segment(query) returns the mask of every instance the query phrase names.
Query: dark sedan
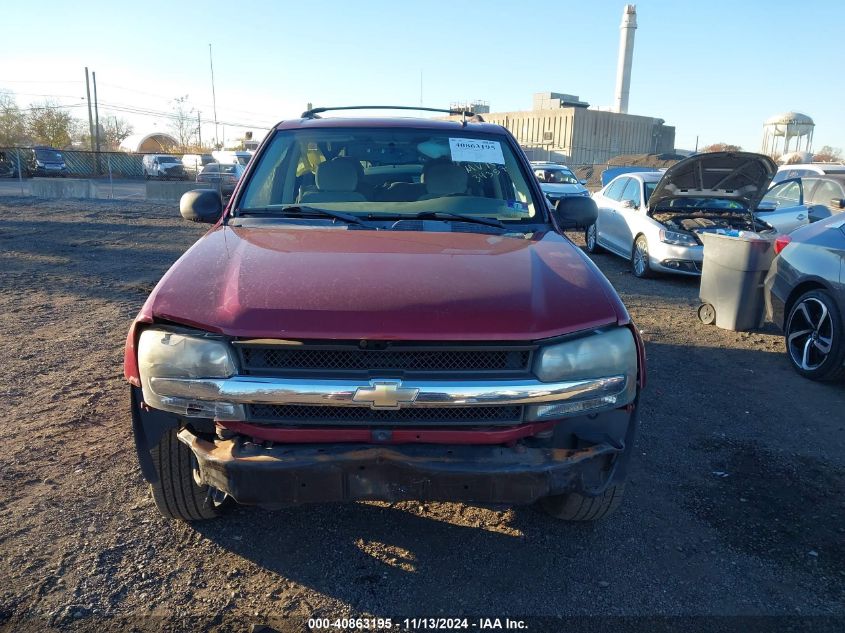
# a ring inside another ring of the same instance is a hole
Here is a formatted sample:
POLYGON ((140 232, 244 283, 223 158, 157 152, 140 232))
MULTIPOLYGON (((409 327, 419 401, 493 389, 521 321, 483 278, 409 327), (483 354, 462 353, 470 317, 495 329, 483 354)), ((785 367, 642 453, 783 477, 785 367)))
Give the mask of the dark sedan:
POLYGON ((232 164, 208 163, 196 177, 196 181, 210 184, 221 193, 222 196, 226 197, 232 194, 237 183, 245 170, 245 166, 238 163, 232 164))
POLYGON ((808 225, 777 239, 775 250, 778 254, 765 281, 765 298, 768 318, 784 330, 787 355, 796 371, 808 379, 829 381, 845 377, 845 321, 842 316, 845 311, 845 215, 838 214, 824 220, 808 225))

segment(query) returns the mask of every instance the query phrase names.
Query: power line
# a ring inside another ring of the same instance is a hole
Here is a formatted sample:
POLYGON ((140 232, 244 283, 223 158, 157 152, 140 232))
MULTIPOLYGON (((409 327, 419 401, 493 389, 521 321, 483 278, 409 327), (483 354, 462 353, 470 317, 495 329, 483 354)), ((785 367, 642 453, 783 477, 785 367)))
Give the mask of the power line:
MULTIPOLYGON (((168 102, 173 101, 173 97, 168 97, 164 95, 158 94, 117 85, 104 82, 100 82, 100 85, 136 93, 145 95, 155 97, 168 102)), ((225 111, 229 112, 262 116, 267 113, 262 113, 254 111, 250 111, 231 108, 224 108, 225 111)), ((213 106, 207 103, 199 103, 192 100, 191 102, 194 106, 208 108, 212 108, 213 106)))
MULTIPOLYGON (((125 104, 119 104, 101 103, 111 110, 132 114, 175 120, 182 119, 180 115, 169 112, 125 104)), ((266 123, 218 120, 219 124, 233 127, 246 128, 254 128, 262 130, 270 130, 276 123, 266 123)), ((19 95, 58 99, 62 98, 73 99, 79 99, 85 102, 85 97, 66 95, 31 93, 14 93, 19 95)), ((21 111, 32 111, 46 106, 32 106, 27 109, 21 109, 21 111)), ((75 107, 79 104, 70 104, 66 105, 50 106, 55 108, 68 107, 75 107)), ((158 96, 142 91, 134 91, 152 96, 158 96)), ((113 87, 117 87, 110 84, 103 84, 113 87)), ((240 111, 245 113, 248 111, 240 111)), ((231 110, 233 112, 239 111, 231 110)))

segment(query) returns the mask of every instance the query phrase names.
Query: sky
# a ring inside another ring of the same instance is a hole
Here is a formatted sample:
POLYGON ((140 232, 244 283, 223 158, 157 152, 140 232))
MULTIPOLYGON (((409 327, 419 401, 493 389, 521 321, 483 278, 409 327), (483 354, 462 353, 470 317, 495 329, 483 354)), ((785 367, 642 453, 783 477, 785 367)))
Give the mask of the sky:
MULTIPOLYGON (((620 24, 624 3, 613 0, 485 2, 375 0, 304 2, 270 1, 134 2, 82 0, 72 3, 43 0, 37 3, 18 2, 4 6, 0 58, 0 90, 12 91, 21 107, 50 98, 73 107, 75 116, 86 120, 84 67, 96 72, 100 116, 117 115, 129 121, 137 132, 168 131, 169 120, 127 112, 126 108, 171 112, 175 98, 187 95, 190 106, 201 112, 203 140, 214 137, 209 49, 212 44, 218 121, 227 123, 218 135, 232 140, 250 128, 258 138, 276 121, 297 116, 311 102, 314 106, 376 104, 446 107, 453 101, 486 100, 494 111, 530 110, 533 93, 553 91, 577 95, 595 107, 613 105, 620 24)), ((639 0, 628 113, 662 118, 676 129, 676 148, 689 149, 723 141, 759 152, 764 120, 784 111, 801 111, 815 119, 814 150, 826 145, 845 149, 844 0, 706 0, 639 0)))

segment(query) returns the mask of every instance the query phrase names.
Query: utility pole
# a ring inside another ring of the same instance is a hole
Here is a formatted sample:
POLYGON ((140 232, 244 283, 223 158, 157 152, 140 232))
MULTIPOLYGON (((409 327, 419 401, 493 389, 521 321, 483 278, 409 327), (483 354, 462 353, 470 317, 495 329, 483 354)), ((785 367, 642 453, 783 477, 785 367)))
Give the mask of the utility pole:
POLYGON ((201 149, 202 147, 201 124, 201 112, 197 110, 197 117, 198 125, 197 129, 198 139, 198 144, 201 149))
POLYGON ((91 151, 94 152, 94 128, 92 112, 91 105, 91 100, 88 67, 85 67, 86 87, 87 98, 88 108, 89 128, 91 145, 91 151))
POLYGON ((215 147, 219 146, 217 113, 216 108, 216 97, 214 81, 213 61, 212 54, 212 46, 209 42, 209 55, 211 74, 212 93, 213 101, 213 110, 215 129, 215 147))
POLYGON ((101 171, 100 160, 100 133, 98 111, 97 86, 96 81, 96 72, 92 72, 92 78, 94 93, 95 134, 96 154, 96 173, 99 175, 101 171))

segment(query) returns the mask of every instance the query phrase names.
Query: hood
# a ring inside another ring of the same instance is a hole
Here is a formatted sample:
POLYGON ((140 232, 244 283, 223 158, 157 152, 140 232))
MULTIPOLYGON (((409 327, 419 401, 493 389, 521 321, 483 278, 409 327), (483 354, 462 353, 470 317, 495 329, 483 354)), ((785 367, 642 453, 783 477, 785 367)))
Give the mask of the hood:
POLYGON ((205 235, 174 264, 150 296, 141 314, 239 337, 325 339, 511 341, 535 340, 628 320, 627 313, 609 283, 587 257, 567 239, 551 231, 528 239, 485 234, 396 231, 367 231, 330 228, 231 227, 221 225, 205 235))
POLYGON ((648 200, 649 210, 670 210, 672 200, 702 198, 713 198, 738 202, 746 209, 755 209, 766 192, 769 184, 777 170, 775 163, 769 157, 760 154, 744 152, 714 152, 694 155, 679 162, 667 169, 648 200))
POLYGON ((577 195, 582 194, 588 190, 581 184, 557 183, 540 183, 541 189, 545 194, 556 194, 577 195))

